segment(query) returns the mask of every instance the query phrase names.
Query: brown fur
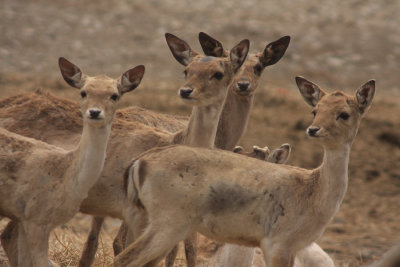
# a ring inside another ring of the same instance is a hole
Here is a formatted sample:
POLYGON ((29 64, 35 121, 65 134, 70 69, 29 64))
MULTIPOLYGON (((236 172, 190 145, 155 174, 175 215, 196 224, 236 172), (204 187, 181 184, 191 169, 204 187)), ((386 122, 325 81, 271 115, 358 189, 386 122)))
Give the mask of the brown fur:
POLYGON ((358 96, 358 92, 367 92, 367 109, 371 102, 376 88, 373 80, 365 84, 356 92, 356 97, 342 96, 341 101, 337 101, 337 96, 326 93, 317 87, 320 92, 313 96, 307 96, 304 85, 311 83, 298 76, 297 81, 301 93, 306 97, 314 97, 306 102, 315 105, 316 117, 307 131, 309 136, 324 147, 325 154, 322 165, 312 171, 286 165, 273 164, 249 158, 243 159, 243 156, 223 151, 183 146, 169 146, 155 153, 149 152, 137 160, 147 162, 148 168, 144 183, 140 189, 135 171, 132 167, 130 176, 149 217, 148 227, 138 240, 116 257, 115 266, 143 266, 174 246, 176 242, 197 231, 215 240, 249 246, 257 244, 263 251, 267 266, 287 267, 293 264, 296 253, 316 240, 323 232, 326 226, 338 210, 347 188, 347 170, 351 144, 355 136, 362 116, 354 106, 346 104, 348 99, 357 105, 363 105, 358 96), (345 111, 351 114, 348 118, 337 121, 337 114, 345 111), (179 179, 179 174, 185 166, 188 170, 183 179, 179 179), (216 213, 211 203, 217 203, 220 208, 216 213), (261 219, 248 220, 255 215, 261 219), (249 176, 257 177, 249 180, 249 176))
MULTIPOLYGON (((12 115, 14 123, 11 129, 19 133, 36 138, 67 148, 73 147, 79 139, 76 128, 68 125, 78 125, 81 120, 80 114, 71 116, 68 109, 64 107, 64 101, 55 97, 50 94, 49 100, 43 101, 43 93, 24 94, 16 97, 14 106, 10 106, 3 112, 0 108, 0 124, 5 121, 9 120, 12 115), (36 119, 33 115, 38 115, 33 112, 32 119, 26 121, 14 110, 19 109, 34 109, 39 105, 45 105, 48 112, 41 114, 41 119, 45 125, 46 116, 51 114, 51 117, 47 117, 48 126, 33 127, 36 119), (22 129, 32 129, 30 130, 22 131, 22 129), (49 124, 52 128, 48 131, 49 124), (66 123, 60 125, 60 122, 66 123), (19 106, 22 102, 24 105, 19 106), (73 132, 69 132, 72 128, 73 132)), ((160 114, 137 107, 131 107, 117 111, 115 121, 112 127, 111 140, 122 137, 126 140, 130 138, 137 138, 137 143, 133 144, 139 151, 155 146, 161 146, 169 143, 166 131, 170 133, 183 128, 187 125, 184 117, 180 117, 160 114), (126 134, 131 131, 136 131, 136 135, 126 134), (158 127, 161 131, 154 130, 150 127, 158 127), (144 134, 149 131, 152 133, 144 134)), ((241 72, 241 79, 247 74, 254 75, 253 69, 254 65, 253 61, 246 61, 242 69, 248 69, 248 72, 241 72)), ((116 210, 110 213, 107 210, 112 207, 109 204, 109 208, 104 208, 103 212, 95 208, 94 213, 100 215, 108 215, 122 217, 116 210)), ((225 131, 217 130, 222 139, 232 136, 223 132, 237 133, 237 130, 232 131, 230 127, 224 127, 225 131)), ((173 137, 173 143, 183 143, 185 133, 182 131, 173 137)), ((244 116, 248 116, 249 111, 236 110, 235 118, 239 119, 244 116)), ((120 148, 126 149, 123 145, 130 141, 120 141, 122 143, 111 143, 110 147, 116 145, 118 150, 120 148)), ((242 95, 238 96, 234 94, 230 101, 241 101, 247 97, 242 95)), ((108 186, 108 180, 104 185, 93 190, 93 192, 103 192, 108 186)), ((66 101, 65 105, 73 107, 79 105, 70 101, 66 101)), ((230 109, 231 115, 228 111, 223 113, 231 119, 234 111, 230 109)), ((85 212, 89 212, 92 208, 86 205, 85 212)), ((237 127, 246 127, 243 123, 239 122, 237 127)), ((253 84, 250 89, 252 90, 256 88, 258 84, 253 84)), ((108 155, 115 155, 116 151, 114 150, 108 155)), ((283 55, 286 48, 278 53, 283 55)), ((236 136, 235 144, 241 136, 236 136)), ((230 95, 234 89, 229 89, 230 95)), ((222 123, 217 127, 223 127, 222 123)), ((90 193, 89 198, 94 195, 90 193)), ((93 206, 94 202, 88 205, 93 206)), ((10 127, 8 123, 5 127, 10 127)), ((216 143, 217 147, 221 145, 216 143)), ((229 55, 228 51, 225 55, 229 55)), ((4 102, 8 102, 7 98, 4 102)))
MULTIPOLYGON (((194 87, 192 98, 186 101, 191 105, 195 106, 193 115, 186 130, 174 134, 160 129, 156 129, 142 123, 150 123, 154 125, 163 125, 169 129, 182 125, 178 120, 166 121, 171 116, 152 116, 156 113, 151 112, 138 116, 130 121, 120 119, 116 119, 113 125, 107 153, 107 159, 100 179, 89 192, 88 196, 81 204, 80 211, 99 216, 110 216, 123 219, 128 223, 134 220, 136 209, 125 195, 123 174, 132 157, 153 147, 171 144, 176 136, 181 136, 180 141, 187 144, 209 147, 213 146, 219 115, 225 98, 227 87, 231 80, 233 75, 245 58, 247 53, 243 54, 241 58, 237 57, 233 60, 226 58, 220 58, 207 62, 200 62, 201 56, 192 51, 191 58, 187 62, 194 62, 187 65, 188 81, 182 88, 190 84, 194 87), (220 81, 211 76, 217 71, 223 72, 224 76, 220 81), (210 79, 204 80, 199 80, 190 73, 198 73, 210 79), (201 135, 190 128, 203 129, 201 135)), ((244 41, 235 48, 233 55, 238 51, 248 51, 248 41, 244 41)), ((129 114, 123 113, 121 117, 126 118, 129 114)), ((173 38, 175 42, 180 42, 179 38, 173 38)), ((85 252, 83 258, 90 254, 85 252)), ((60 143, 65 142, 63 139, 60 143)), ((96 227, 99 225, 92 224, 96 227)))
POLYGON ((124 73, 122 77, 122 82, 103 76, 90 77, 82 74, 79 68, 63 58, 59 58, 59 64, 61 73, 67 82, 81 90, 82 97, 81 110, 84 122, 80 141, 75 149, 68 151, 37 140, 19 135, 0 128, 0 197, 0 215, 8 217, 12 220, 2 236, 2 243, 13 266, 27 266, 40 267, 48 265, 48 240, 50 231, 58 225, 67 221, 77 212, 80 204, 98 178, 104 165, 105 153, 112 122, 117 106, 117 102, 111 98, 132 90, 139 84, 144 72, 144 66, 139 66, 124 73), (125 75, 137 74, 136 80, 124 79, 125 75))

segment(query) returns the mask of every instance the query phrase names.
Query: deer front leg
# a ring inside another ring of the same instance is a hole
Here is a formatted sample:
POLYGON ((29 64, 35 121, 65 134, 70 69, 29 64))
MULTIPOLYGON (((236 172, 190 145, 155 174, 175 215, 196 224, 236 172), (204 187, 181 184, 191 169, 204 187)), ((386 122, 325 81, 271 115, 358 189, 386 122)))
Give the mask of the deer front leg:
POLYGON ((10 221, 7 225, 5 229, 3 231, 1 235, 1 243, 3 247, 8 258, 9 263, 11 267, 15 267, 18 266, 18 223, 14 221, 10 221))
POLYGON ((194 232, 186 239, 184 241, 185 254, 187 263, 187 267, 194 267, 196 266, 197 248, 197 234, 198 233, 194 232))
POLYGON ((92 220, 91 229, 87 238, 79 263, 79 267, 90 267, 93 263, 98 246, 98 240, 103 222, 104 222, 104 218, 95 216, 96 217, 92 217, 92 220))
MULTIPOLYGON (((197 249, 197 234, 195 233, 185 240, 184 241, 185 255, 186 257, 187 267, 195 267, 196 265, 197 249)), ((165 260, 165 267, 173 267, 178 251, 178 246, 175 246, 168 254, 165 260)))
POLYGON ((18 253, 19 266, 29 266, 36 267, 53 266, 53 264, 49 261, 48 256, 48 247, 49 249, 48 241, 51 229, 44 225, 36 225, 35 223, 27 222, 21 222, 22 227, 19 227, 18 253), (26 264, 26 259, 31 258, 31 264, 26 264), (21 264, 22 261, 25 264, 21 264))
POLYGON ((292 253, 291 253, 289 244, 276 244, 272 245, 267 238, 265 238, 261 241, 260 245, 260 249, 261 248, 263 252, 266 265, 266 266, 281 267, 293 267, 294 263, 294 258, 292 253))
POLYGON ((165 260, 165 267, 173 267, 174 265, 175 260, 177 256, 179 247, 178 246, 177 244, 168 254, 165 260))

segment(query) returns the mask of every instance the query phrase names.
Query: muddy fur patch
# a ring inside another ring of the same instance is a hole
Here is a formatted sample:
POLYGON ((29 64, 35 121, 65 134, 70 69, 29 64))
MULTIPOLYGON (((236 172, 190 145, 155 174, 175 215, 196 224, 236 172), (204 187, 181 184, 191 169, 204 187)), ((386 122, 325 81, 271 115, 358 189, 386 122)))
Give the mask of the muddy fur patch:
POLYGON ((210 185, 209 190, 208 201, 207 205, 206 205, 213 214, 220 214, 226 212, 234 212, 245 207, 254 201, 258 196, 257 194, 250 192, 243 188, 238 185, 233 185, 221 183, 217 185, 210 185))

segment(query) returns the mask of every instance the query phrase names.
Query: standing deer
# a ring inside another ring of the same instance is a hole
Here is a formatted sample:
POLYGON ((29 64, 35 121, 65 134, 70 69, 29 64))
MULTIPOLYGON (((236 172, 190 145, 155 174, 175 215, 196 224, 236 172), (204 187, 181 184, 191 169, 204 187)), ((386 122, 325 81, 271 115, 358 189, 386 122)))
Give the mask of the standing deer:
POLYGON ((324 149, 323 163, 317 168, 310 170, 292 166, 273 164, 227 152, 178 145, 151 149, 135 159, 128 170, 128 191, 138 207, 148 214, 148 225, 141 236, 115 259, 115 266, 143 266, 167 253, 174 245, 194 232, 198 232, 217 241, 249 246, 258 246, 262 249, 267 266, 281 267, 292 266, 297 252, 308 246, 321 236, 327 225, 338 211, 347 189, 348 179, 348 163, 352 143, 357 133, 361 119, 366 113, 372 101, 375 91, 375 81, 371 80, 360 87, 352 97, 341 91, 326 93, 315 84, 301 77, 296 77, 296 82, 305 101, 313 107, 314 120, 306 132, 310 139, 322 145, 324 149))
MULTIPOLYGON (((182 139, 182 132, 178 134, 180 138, 176 138, 170 133, 187 126, 186 120, 181 117, 159 114, 136 107, 130 107, 117 112, 115 121, 113 125, 111 135, 107 158, 102 176, 92 190, 82 206, 81 211, 90 214, 100 216, 93 219, 92 228, 85 246, 85 250, 81 258, 80 266, 90 266, 97 248, 98 235, 105 216, 109 216, 127 221, 131 221, 135 209, 125 196, 123 188, 124 181, 122 173, 129 162, 125 160, 155 146, 161 146, 173 143, 173 138, 177 142, 182 139)), ((67 112, 78 105, 70 101, 58 98, 38 90, 36 93, 17 96, 0 101, 0 125, 12 131, 58 145, 70 147, 79 139, 80 120, 79 113, 67 112), (23 118, 18 116, 24 114, 23 118), (62 124, 57 122, 63 120, 62 124)), ((249 83, 249 99, 258 85, 259 74, 253 77, 254 62, 246 60, 241 68, 249 71, 240 71, 242 79, 247 72, 249 83)), ((268 58, 278 58, 275 63, 284 55, 289 42, 289 38, 281 38, 282 42, 274 42, 269 45, 268 58)), ((226 116, 232 120, 243 121, 243 117, 248 117, 251 108, 251 104, 246 111, 242 109, 235 112, 230 108, 234 116, 223 111, 221 116, 226 116)), ((241 103, 247 98, 243 92, 240 96, 231 92, 236 88, 237 81, 227 89, 229 94, 236 97, 232 97, 225 101, 224 110, 227 105, 238 106, 234 104, 227 104, 227 101, 237 101, 241 103)), ((8 243, 12 229, 11 224, 2 235, 2 244, 8 243)), ((228 138, 230 133, 236 133, 229 126, 216 131, 221 135, 228 138)), ((117 241, 115 248, 117 254, 122 248, 117 241)), ((215 39, 207 39, 204 34, 199 41, 215 39)), ((235 144, 241 136, 236 136, 235 144)), ((224 125, 218 124, 218 128, 224 125)), ((184 43, 180 46, 185 47, 184 43)))
MULTIPOLYGON (((238 74, 235 77, 235 81, 228 92, 226 102, 219 123, 215 144, 217 148, 231 150, 243 135, 246 129, 251 109, 253 104, 255 91, 258 86, 258 82, 265 67, 274 64, 280 60, 287 48, 290 41, 290 36, 285 36, 265 46, 264 51, 253 54, 249 54, 248 58, 238 74), (232 117, 237 119, 232 121, 232 117)), ((218 249, 217 253, 211 258, 211 266, 228 267, 233 266, 250 267, 253 261, 254 249, 248 247, 231 244, 226 244, 218 249)), ((224 49, 221 43, 205 33, 200 33, 199 37, 203 50, 207 55, 218 56, 225 56, 230 52, 224 49)), ((309 262, 319 258, 327 259, 324 263, 332 263, 331 265, 325 265, 325 267, 333 266, 333 261, 330 258, 315 242, 314 244, 300 253, 297 261, 309 262), (315 256, 316 252, 321 256, 315 256)), ((266 150, 262 148, 254 147, 253 152, 247 153, 243 153, 241 148, 234 148, 235 152, 262 159, 268 154, 266 150)), ((166 267, 172 267, 172 264, 167 264, 166 267)))
MULTIPOLYGON (((285 53, 290 41, 290 36, 284 36, 273 42, 267 44, 263 51, 256 53, 250 53, 242 67, 236 75, 234 80, 229 89, 222 114, 218 125, 218 129, 215 142, 215 147, 226 150, 233 150, 239 140, 243 135, 247 127, 251 109, 254 101, 255 92, 258 87, 260 79, 264 69, 268 66, 276 64, 282 57, 285 53)), ((205 54, 210 56, 221 57, 225 57, 229 54, 229 50, 225 50, 220 42, 205 33, 201 32, 199 36, 200 43, 205 54)))
MULTIPOLYGON (((142 124, 125 122, 122 126, 114 122, 104 169, 98 181, 89 192, 88 197, 81 203, 80 212, 101 216, 111 216, 123 219, 130 229, 137 229, 136 208, 126 195, 123 174, 130 161, 131 155, 135 156, 153 147, 177 143, 182 143, 195 146, 213 147, 219 117, 229 85, 234 75, 246 58, 250 43, 245 39, 232 49, 230 58, 218 58, 203 56, 192 50, 187 43, 171 34, 166 34, 167 42, 175 58, 182 64, 186 66, 186 82, 179 91, 181 98, 188 104, 194 106, 187 128, 174 134, 158 130, 142 124)), ((12 250, 12 240, 16 238, 17 234, 11 234, 15 229, 11 223, 3 235, 11 238, 3 238, 2 243, 6 250, 12 250)), ((86 250, 86 254, 81 259, 80 266, 87 266, 91 264, 93 250, 86 250)), ((88 247, 93 247, 91 242, 88 247)))
MULTIPOLYGON (((267 45, 263 52, 248 55, 246 60, 236 74, 232 83, 230 84, 223 109, 219 120, 215 142, 215 146, 222 149, 231 150, 244 133, 253 103, 255 90, 258 86, 258 82, 265 67, 277 63, 284 54, 289 44, 290 40, 290 36, 285 36, 267 45), (245 89, 242 84, 246 85, 245 89)), ((232 51, 224 49, 221 43, 205 33, 199 32, 199 40, 205 54, 214 57, 228 57, 232 51)), ((188 266, 192 267, 195 266, 196 255, 194 242, 194 238, 185 241, 185 249, 188 266)), ((122 227, 114 243, 114 249, 116 256, 124 247, 123 242, 126 229, 122 227)), ((177 247, 167 257, 165 266, 172 267, 177 253, 177 247)))
POLYGON ((87 197, 89 189, 93 186, 99 177, 104 165, 107 144, 118 101, 122 95, 134 89, 139 85, 144 73, 144 66, 138 66, 125 72, 118 81, 103 75, 92 77, 83 74, 79 68, 64 58, 59 58, 59 66, 64 80, 73 87, 80 89, 83 124, 82 135, 76 148, 70 151, 65 150, 34 139, 18 135, 1 128, 0 135, 0 215, 10 218, 18 229, 17 250, 6 250, 12 266, 35 266, 39 267, 48 266, 48 240, 51 230, 73 217, 79 210, 80 203, 87 197))

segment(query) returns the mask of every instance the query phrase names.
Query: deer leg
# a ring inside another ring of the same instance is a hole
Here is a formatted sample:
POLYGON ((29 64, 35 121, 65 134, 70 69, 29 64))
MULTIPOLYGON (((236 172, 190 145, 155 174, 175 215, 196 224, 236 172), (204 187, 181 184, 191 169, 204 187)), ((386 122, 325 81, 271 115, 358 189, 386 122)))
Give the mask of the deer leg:
POLYGON ((187 263, 187 267, 194 267, 196 266, 197 246, 197 234, 198 233, 194 232, 186 239, 184 241, 185 254, 187 263))
POLYGON ((165 260, 165 267, 173 267, 174 265, 175 260, 177 256, 178 250, 178 245, 176 245, 168 254, 165 260))
POLYGON ((44 225, 37 225, 33 223, 29 222, 21 222, 23 230, 22 232, 20 226, 19 231, 19 237, 18 244, 19 252, 21 247, 21 251, 27 251, 27 255, 25 255, 25 258, 29 258, 28 256, 30 253, 31 263, 33 264, 29 265, 21 264, 21 257, 23 257, 22 253, 19 253, 19 262, 19 266, 25 266, 40 267, 49 266, 49 263, 51 263, 48 258, 48 247, 49 249, 48 241, 51 229, 44 225))
POLYGON ((123 251, 126 246, 126 240, 128 233, 128 229, 127 225, 123 222, 120 227, 116 237, 114 239, 113 244, 114 256, 116 256, 122 251, 123 251))
POLYGON ((18 255, 18 262, 17 266, 32 266, 31 255, 30 247, 27 241, 27 239, 24 227, 23 227, 22 223, 18 223, 18 243, 17 247, 18 247, 17 251, 18 255))
POLYGON ((7 225, 5 229, 3 231, 1 235, 1 243, 8 258, 9 263, 11 267, 15 267, 18 266, 18 223, 14 221, 10 221, 7 225))
POLYGON ((123 250, 137 239, 143 232, 147 225, 147 214, 143 211, 138 211, 136 208, 132 210, 130 208, 124 211, 124 220, 120 227, 116 237, 114 239, 113 244, 114 256, 117 256, 123 250))
POLYGON ((178 225, 174 225, 174 227, 165 229, 165 222, 160 219, 160 223, 154 224, 149 224, 144 233, 132 244, 117 256, 114 263, 115 267, 126 267, 150 266, 167 254, 177 243, 185 238, 187 234, 184 226, 178 225))
POLYGON ((275 244, 271 244, 271 242, 265 238, 261 241, 261 242, 260 246, 263 252, 266 265, 266 266, 283 267, 293 267, 294 262, 294 258, 289 248, 289 245, 275 244))
POLYGON ((88 237, 84 246, 84 249, 81 255, 81 257, 79 263, 79 267, 87 267, 91 266, 94 260, 95 256, 98 246, 98 240, 103 222, 104 222, 104 218, 95 216, 92 219, 91 229, 89 233, 88 237))

